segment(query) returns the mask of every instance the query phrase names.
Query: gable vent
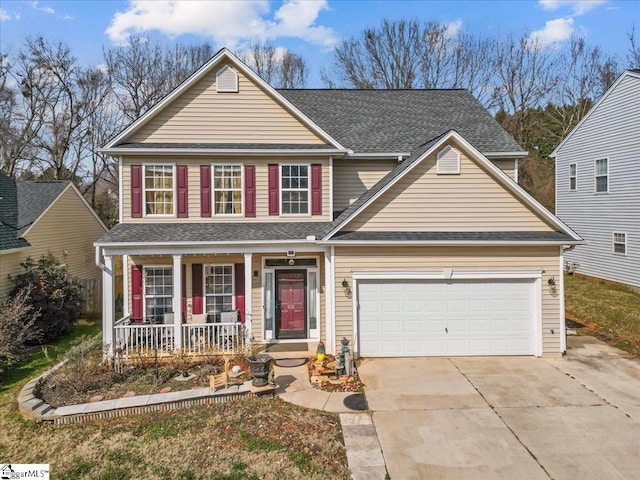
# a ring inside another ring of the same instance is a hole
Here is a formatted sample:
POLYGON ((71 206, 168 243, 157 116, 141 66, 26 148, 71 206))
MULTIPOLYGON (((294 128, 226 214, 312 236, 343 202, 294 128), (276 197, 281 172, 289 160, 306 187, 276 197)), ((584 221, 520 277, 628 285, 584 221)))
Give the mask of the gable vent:
POLYGON ((238 92, 238 76, 229 66, 225 66, 218 71, 216 75, 216 88, 217 92, 238 92))
POLYGON ((448 146, 440 151, 437 156, 437 174, 460 174, 460 154, 455 148, 448 146))

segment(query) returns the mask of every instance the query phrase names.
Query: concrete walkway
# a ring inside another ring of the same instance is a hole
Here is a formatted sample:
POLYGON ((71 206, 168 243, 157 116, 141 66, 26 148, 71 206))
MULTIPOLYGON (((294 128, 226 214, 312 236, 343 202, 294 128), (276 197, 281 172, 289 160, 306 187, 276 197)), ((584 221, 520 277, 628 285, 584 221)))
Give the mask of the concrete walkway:
POLYGON ((636 479, 640 470, 640 361, 589 337, 570 337, 568 354, 565 358, 503 357, 419 358, 364 360, 359 369, 360 378, 365 383, 367 399, 390 478, 404 480, 430 478, 463 479, 598 479, 636 479))
POLYGON ((276 365, 275 381, 278 386, 276 393, 283 400, 301 406, 331 412, 340 413, 340 417, 347 454, 348 464, 354 480, 383 480, 387 473, 380 445, 370 413, 362 411, 362 407, 366 407, 363 394, 355 394, 351 392, 325 392, 312 387, 309 381, 308 367, 306 364, 298 367, 280 367, 276 365))

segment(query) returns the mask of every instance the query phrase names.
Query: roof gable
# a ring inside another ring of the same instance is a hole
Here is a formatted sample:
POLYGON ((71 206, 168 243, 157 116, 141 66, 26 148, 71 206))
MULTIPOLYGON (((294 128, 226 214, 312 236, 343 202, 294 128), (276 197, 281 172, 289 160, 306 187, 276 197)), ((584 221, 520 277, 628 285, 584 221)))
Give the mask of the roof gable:
POLYGON ((26 182, 17 182, 18 213, 18 222, 17 226, 20 235, 24 235, 30 226, 34 223, 43 215, 45 211, 53 205, 58 197, 71 185, 71 181, 52 181, 48 182, 32 181, 26 182))
POLYGON ((338 148, 343 147, 264 81, 227 49, 223 49, 155 106, 134 122, 105 146, 105 150, 125 142, 208 143, 227 143, 232 142, 271 143, 330 144, 338 148), (221 70, 231 68, 238 76, 238 92, 217 91, 217 75, 221 70))
POLYGON ((584 123, 588 122, 593 115, 601 108, 601 106, 613 92, 617 90, 621 83, 625 82, 626 80, 631 79, 638 82, 640 86, 640 70, 625 70, 609 88, 594 104, 584 117, 580 121, 569 133, 551 153, 549 156, 555 158, 560 150, 562 149, 575 133, 581 128, 584 123))
MULTIPOLYGON (((334 223, 334 227, 324 240, 329 239, 338 232, 356 230, 386 230, 425 231, 443 229, 443 225, 423 218, 417 223, 406 220, 412 218, 415 205, 422 203, 421 208, 434 208, 428 202, 438 201, 448 196, 454 199, 462 192, 467 196, 471 188, 471 200, 474 201, 474 188, 478 183, 472 176, 486 180, 487 175, 495 185, 485 202, 487 206, 495 205, 498 213, 506 201, 516 215, 526 215, 528 221, 518 226, 518 222, 508 221, 498 229, 495 223, 488 222, 485 227, 474 218, 474 225, 465 225, 469 215, 475 215, 469 205, 462 205, 457 213, 459 224, 454 230, 460 231, 523 230, 558 230, 579 241, 579 236, 543 207, 455 131, 450 131, 430 141, 386 176, 342 213, 334 223), (465 175, 470 182, 465 190, 455 189, 464 175, 437 175, 435 165, 436 154, 451 143, 465 155, 465 175), (424 179, 427 172, 436 180, 413 189, 416 179, 424 179), (385 228, 380 220, 389 214, 396 219, 391 226, 385 228), (386 206, 394 207, 384 213, 386 206)), ((447 218, 451 216, 451 207, 445 203, 437 215, 447 218)), ((451 229, 452 223, 446 225, 451 229)))

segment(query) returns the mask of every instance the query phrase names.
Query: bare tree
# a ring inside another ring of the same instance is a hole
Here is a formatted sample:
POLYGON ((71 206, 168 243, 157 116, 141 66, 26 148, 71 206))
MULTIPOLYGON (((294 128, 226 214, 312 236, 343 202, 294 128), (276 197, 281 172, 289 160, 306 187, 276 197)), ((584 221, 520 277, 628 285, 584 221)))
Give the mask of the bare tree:
POLYGON ((422 43, 421 26, 419 20, 406 20, 394 21, 384 20, 380 27, 365 29, 359 38, 353 37, 344 41, 334 49, 334 72, 340 80, 355 88, 374 89, 372 88, 403 89, 418 88, 419 78, 423 54, 422 43))
POLYGON ((510 132, 520 144, 524 144, 526 131, 526 118, 528 110, 542 105, 549 97, 559 82, 558 61, 551 48, 546 48, 536 39, 529 37, 526 32, 518 37, 511 35, 496 42, 495 84, 493 95, 494 104, 503 111, 512 116, 515 121, 514 127, 510 132))
POLYGON ((640 43, 638 43, 638 39, 636 37, 636 33, 635 24, 632 24, 630 31, 626 34, 629 41, 629 46, 627 54, 627 67, 631 69, 640 69, 640 43))
POLYGON ((297 54, 288 51, 284 49, 280 50, 268 43, 256 41, 250 47, 242 56, 243 61, 259 75, 264 80, 275 88, 300 88, 305 86, 308 74, 308 68, 303 57, 297 54))

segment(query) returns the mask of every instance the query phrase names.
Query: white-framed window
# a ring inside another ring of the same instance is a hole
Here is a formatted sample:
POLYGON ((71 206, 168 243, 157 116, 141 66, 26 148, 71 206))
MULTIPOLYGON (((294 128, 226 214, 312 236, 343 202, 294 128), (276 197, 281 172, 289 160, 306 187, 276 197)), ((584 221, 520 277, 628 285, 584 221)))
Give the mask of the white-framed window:
POLYGON ((627 240, 626 233, 618 232, 613 232, 612 236, 613 244, 613 252, 616 253, 626 255, 627 251, 626 252, 627 240))
POLYGON ((284 215, 308 215, 310 211, 309 199, 310 201, 310 165, 286 164, 280 165, 281 179, 281 213, 284 215))
POLYGON ((569 165, 569 191, 573 191, 577 190, 577 163, 573 163, 569 165))
POLYGON ((175 211, 174 204, 175 170, 174 165, 168 164, 159 164, 155 165, 144 165, 144 191, 145 215, 154 215, 173 216, 175 211))
POLYGON ((168 266, 146 266, 143 268, 144 278, 144 297, 145 319, 153 323, 161 323, 164 318, 164 314, 173 311, 173 282, 172 267, 168 266))
POLYGON ((595 193, 604 193, 608 192, 608 178, 609 174, 608 163, 608 158, 604 158, 595 160, 595 193))
POLYGON ((243 197, 242 199, 243 184, 242 165, 236 164, 226 164, 224 165, 213 165, 213 198, 214 204, 213 211, 214 215, 241 215, 243 212, 243 197))
POLYGON ((205 311, 210 314, 214 314, 218 315, 220 312, 229 311, 234 309, 234 265, 205 265, 204 272, 205 311))

